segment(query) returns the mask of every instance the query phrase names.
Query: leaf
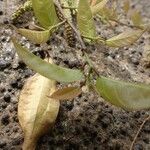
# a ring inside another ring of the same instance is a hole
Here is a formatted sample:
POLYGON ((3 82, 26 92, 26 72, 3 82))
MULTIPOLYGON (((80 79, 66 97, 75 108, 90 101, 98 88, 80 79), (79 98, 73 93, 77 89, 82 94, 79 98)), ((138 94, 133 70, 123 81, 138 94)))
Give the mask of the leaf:
POLYGON ((30 52, 29 53, 28 49, 22 47, 15 39, 16 38, 12 38, 13 43, 19 56, 24 62, 27 65, 32 69, 38 73, 50 79, 52 79, 61 82, 72 82, 80 80, 83 78, 83 75, 81 71, 80 70, 76 70, 64 68, 56 65, 54 64, 50 64, 41 59, 30 52))
POLYGON ((94 15, 100 12, 106 5, 109 0, 102 0, 102 1, 95 5, 91 7, 92 14, 94 15))
POLYGON ((150 85, 141 84, 131 83, 121 81, 117 81, 109 78, 103 77, 99 77, 96 82, 96 89, 97 91, 101 96, 105 98, 105 100, 119 107, 121 107, 125 109, 134 110, 145 109, 149 109, 150 107, 150 85))
POLYGON ((106 45, 110 46, 111 47, 121 47, 128 46, 132 44, 140 38, 141 36, 145 31, 146 30, 128 30, 130 31, 126 31, 118 35, 107 40, 106 41, 106 45))
POLYGON ((101 20, 108 21, 106 22, 110 21, 114 21, 118 20, 118 15, 115 8, 114 7, 110 8, 109 7, 105 7, 99 11, 98 14, 99 16, 100 14, 101 20))
POLYGON ((59 100, 72 99, 76 97, 80 94, 81 94, 82 90, 78 87, 68 87, 60 89, 59 89, 53 93, 52 94, 50 97, 51 98, 58 99, 59 100))
POLYGON ((130 1, 129 0, 125 0, 123 5, 123 9, 126 14, 127 14, 130 8, 130 1))
POLYGON ((23 150, 35 150, 36 144, 40 136, 44 134, 51 128, 55 121, 59 111, 60 103, 59 101, 48 97, 46 96, 52 94, 56 89, 56 82, 52 80, 50 80, 38 74, 33 75, 35 76, 29 78, 26 82, 20 94, 18 108, 18 116, 20 124, 24 133, 24 139, 23 150))
POLYGON ((35 43, 40 44, 47 42, 50 36, 50 31, 49 30, 41 31, 37 31, 26 29, 20 29, 22 28, 18 29, 18 32, 25 37, 31 41, 35 43))
POLYGON ((88 37, 95 37, 96 35, 96 29, 95 27, 93 18, 89 3, 88 2, 87 0, 80 0, 79 3, 78 8, 77 21, 78 27, 82 35, 88 37))
POLYGON ((131 16, 131 19, 133 23, 133 25, 137 26, 141 26, 143 23, 142 17, 139 11, 134 11, 131 16))
POLYGON ((143 27, 147 32, 150 32, 150 24, 144 24, 143 27))
POLYGON ((44 27, 48 29, 48 27, 55 25, 59 22, 56 13, 53 0, 43 0, 45 1, 39 0, 32 0, 32 2, 34 13, 38 20, 40 24, 44 27))
POLYGON ((97 0, 91 0, 90 3, 91 6, 94 6, 97 2, 97 0))

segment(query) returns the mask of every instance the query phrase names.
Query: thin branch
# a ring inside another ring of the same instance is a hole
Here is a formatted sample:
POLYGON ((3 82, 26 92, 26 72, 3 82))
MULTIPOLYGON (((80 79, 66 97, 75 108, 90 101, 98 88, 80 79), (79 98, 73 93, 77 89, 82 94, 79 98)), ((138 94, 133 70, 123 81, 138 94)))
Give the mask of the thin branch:
POLYGON ((66 18, 65 20, 49 28, 50 30, 54 29, 58 27, 66 22, 67 22, 66 18))
POLYGON ((78 8, 76 7, 72 7, 62 6, 62 9, 66 9, 75 10, 78 8))
POLYGON ((143 123, 141 124, 139 129, 136 134, 131 144, 130 149, 131 150, 132 150, 135 142, 137 138, 143 127, 146 122, 150 119, 150 114, 148 117, 144 119, 143 123))
POLYGON ((94 66, 91 60, 86 52, 84 52, 84 54, 87 64, 89 65, 93 72, 96 72, 94 73, 98 76, 100 76, 99 73, 94 66))
POLYGON ((74 25, 66 18, 63 12, 63 10, 60 5, 58 1, 59 0, 55 0, 54 5, 55 3, 55 5, 59 10, 60 12, 63 16, 66 21, 74 31, 76 34, 78 38, 78 40, 79 40, 83 50, 84 49, 86 48, 86 47, 82 39, 80 34, 76 29, 74 25))
POLYGON ((131 28, 135 28, 143 30, 143 27, 141 26, 142 27, 138 26, 137 26, 129 24, 124 23, 112 18, 111 17, 111 21, 113 21, 119 24, 120 25, 126 26, 131 28))

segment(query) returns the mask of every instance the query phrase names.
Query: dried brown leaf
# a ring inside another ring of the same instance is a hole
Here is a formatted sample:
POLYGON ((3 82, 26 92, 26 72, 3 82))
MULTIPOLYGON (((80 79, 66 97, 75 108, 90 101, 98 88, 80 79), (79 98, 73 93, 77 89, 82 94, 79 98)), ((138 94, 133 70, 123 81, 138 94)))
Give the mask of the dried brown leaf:
POLYGON ((40 136, 41 136, 47 132, 51 127, 54 123, 57 116, 59 110, 60 102, 57 100, 47 97, 47 95, 51 95, 56 89, 56 85, 55 81, 51 80, 48 79, 38 74, 33 75, 35 76, 29 78, 25 84, 23 89, 21 92, 19 100, 18 111, 18 115, 20 124, 24 133, 24 139, 23 150, 34 150, 36 146, 36 143, 40 136))
POLYGON ((132 44, 140 38, 141 36, 145 31, 146 30, 128 30, 130 31, 126 31, 122 33, 107 40, 106 41, 106 45, 110 46, 111 47, 121 47, 128 46, 132 44))
POLYGON ((78 87, 67 87, 65 88, 59 89, 53 93, 50 97, 51 98, 57 99, 60 100, 72 99, 76 97, 80 94, 81 94, 82 90, 78 87))
POLYGON ((126 14, 127 14, 130 8, 130 1, 129 0, 125 0, 123 5, 123 9, 126 14))
POLYGON ((131 19, 133 23, 133 25, 137 26, 141 26, 143 23, 142 17, 140 13, 141 12, 134 10, 136 11, 133 11, 131 15, 131 19))

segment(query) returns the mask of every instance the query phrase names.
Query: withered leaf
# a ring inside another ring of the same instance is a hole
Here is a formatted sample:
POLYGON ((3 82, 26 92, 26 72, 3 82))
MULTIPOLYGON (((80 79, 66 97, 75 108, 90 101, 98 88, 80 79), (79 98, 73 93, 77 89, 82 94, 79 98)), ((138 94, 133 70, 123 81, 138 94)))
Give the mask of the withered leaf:
POLYGON ((107 4, 108 0, 102 0, 102 1, 95 5, 91 7, 92 14, 94 15, 98 13, 103 9, 104 9, 105 5, 107 4))
POLYGON ((123 5, 123 9, 125 13, 129 13, 128 12, 130 8, 130 1, 129 0, 125 0, 123 5))
POLYGON ((80 94, 81 94, 82 90, 78 87, 67 87, 65 88, 59 89, 53 93, 50 97, 51 98, 57 99, 60 100, 72 99, 76 97, 80 94))
POLYGON ((107 45, 111 47, 121 47, 128 46, 132 44, 140 38, 141 36, 145 31, 146 30, 142 30, 138 29, 140 30, 132 30, 126 31, 122 33, 107 40, 106 41, 106 45, 107 45))
POLYGON ((131 19, 133 23, 133 25, 137 26, 141 26, 143 23, 142 17, 139 11, 133 11, 131 15, 131 19))
POLYGON ((19 31, 18 32, 25 37, 31 41, 35 43, 40 44, 47 42, 50 37, 50 31, 49 30, 41 31, 37 31, 26 29, 21 28, 17 30, 19 31))
POLYGON ((48 97, 47 95, 51 95, 56 89, 56 85, 55 81, 49 79, 42 76, 38 74, 33 75, 35 76, 29 78, 26 82, 22 91, 21 92, 19 99, 18 112, 19 121, 21 126, 24 133, 24 139, 23 150, 33 150, 35 149, 37 140, 51 128, 54 123, 57 116, 59 110, 60 102, 57 100, 48 97))

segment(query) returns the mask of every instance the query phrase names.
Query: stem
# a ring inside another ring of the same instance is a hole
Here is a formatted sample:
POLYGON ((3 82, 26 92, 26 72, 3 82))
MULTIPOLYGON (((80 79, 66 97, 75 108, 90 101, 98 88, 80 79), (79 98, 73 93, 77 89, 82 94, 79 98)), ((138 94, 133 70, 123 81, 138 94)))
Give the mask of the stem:
POLYGON ((99 76, 100 76, 98 72, 92 63, 92 62, 87 53, 85 51, 84 54, 87 64, 90 66, 90 71, 91 69, 94 73, 95 72, 96 75, 99 76))
POLYGON ((82 37, 93 41, 97 41, 102 43, 106 42, 104 41, 106 40, 101 37, 91 37, 82 35, 82 37))
POLYGON ((76 7, 72 7, 66 6, 62 6, 62 9, 67 9, 74 10, 78 8, 76 7))
POLYGON ((66 22, 67 20, 65 18, 65 20, 49 28, 49 30, 52 30, 58 27, 66 22))
POLYGON ((131 142, 130 150, 132 150, 135 142, 137 138, 143 127, 145 123, 149 120, 150 120, 150 114, 148 117, 144 119, 143 123, 140 125, 139 129, 136 134, 132 143, 131 142))
POLYGON ((36 28, 44 31, 46 29, 37 25, 33 24, 33 28, 34 26, 36 28))
POLYGON ((128 27, 135 28, 143 30, 143 27, 141 26, 142 27, 138 26, 137 26, 129 24, 124 23, 119 21, 115 19, 111 19, 111 21, 113 21, 119 24, 120 25, 127 26, 128 27))
POLYGON ((78 38, 78 40, 79 40, 83 50, 84 49, 86 48, 86 47, 82 39, 80 34, 76 29, 74 25, 66 18, 60 5, 58 1, 59 0, 55 0, 54 5, 55 3, 55 5, 59 10, 60 12, 63 16, 66 21, 74 31, 76 34, 78 38))

